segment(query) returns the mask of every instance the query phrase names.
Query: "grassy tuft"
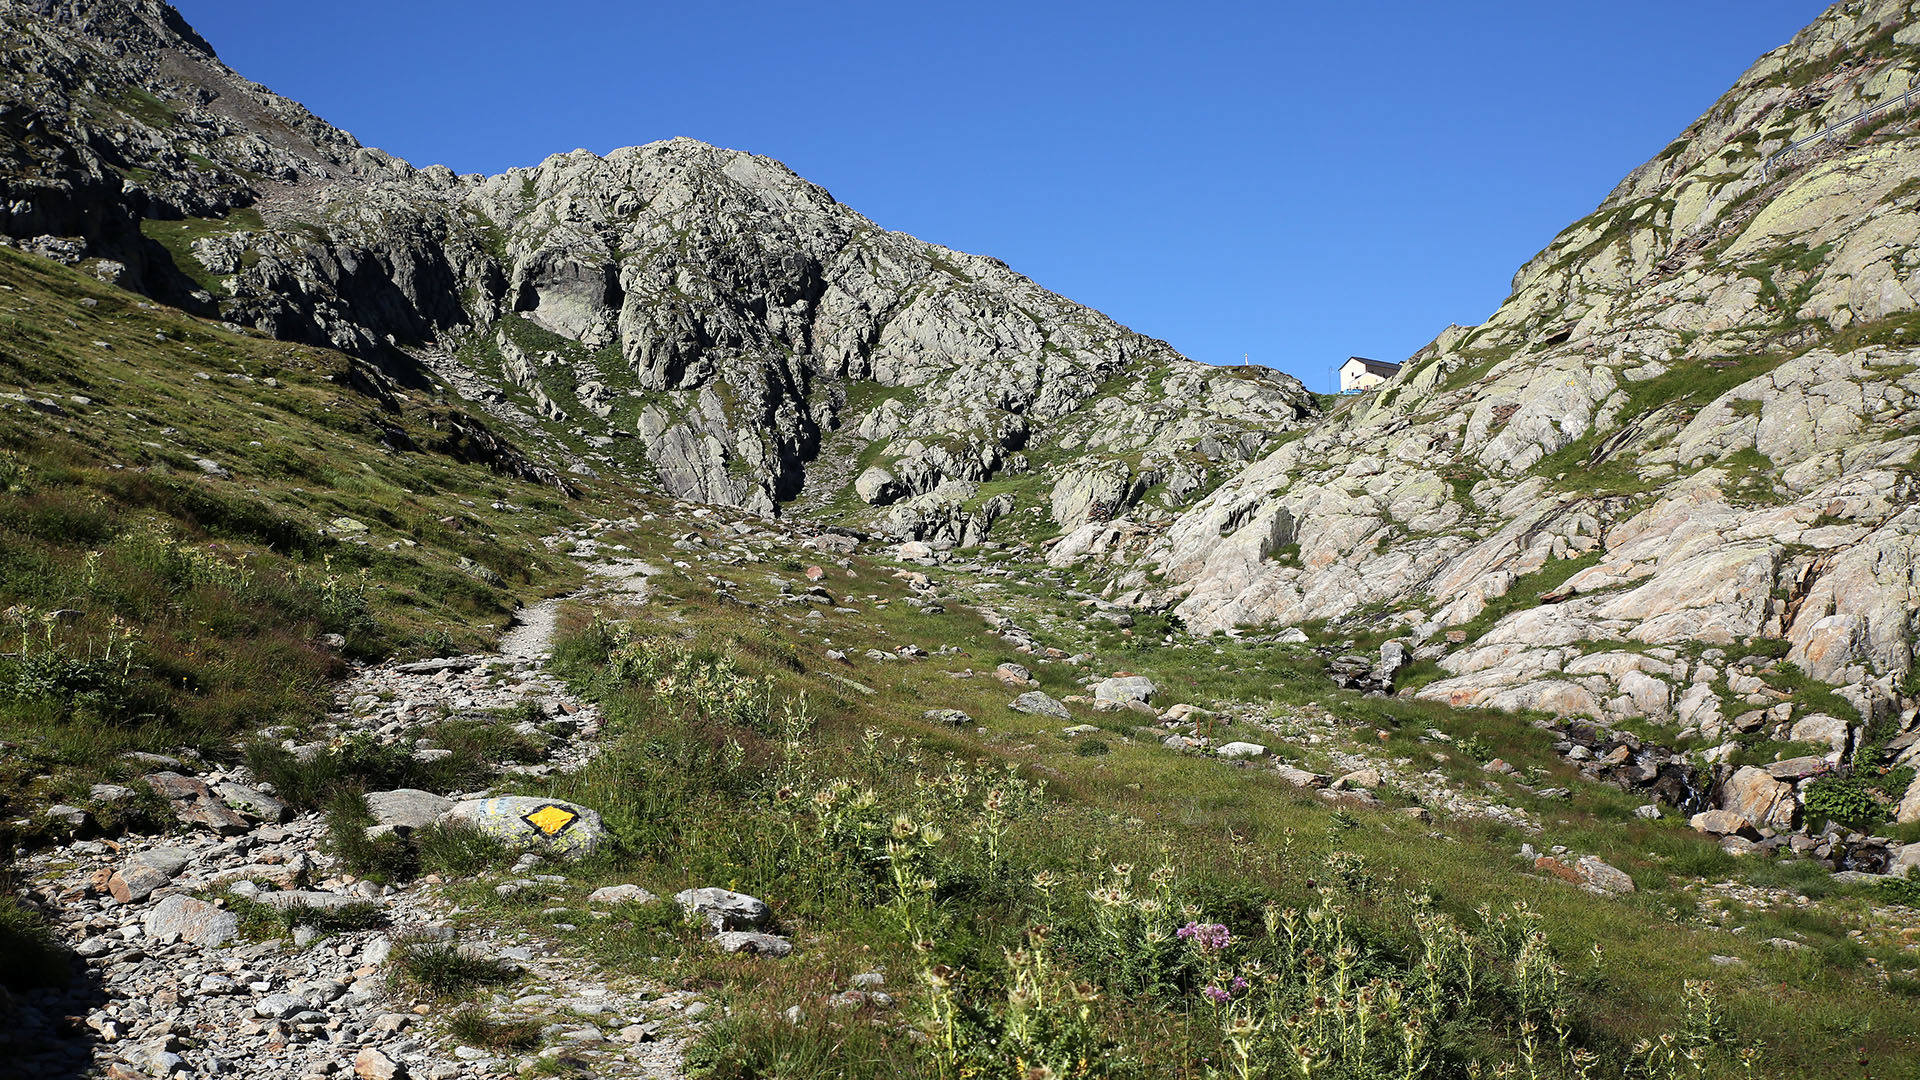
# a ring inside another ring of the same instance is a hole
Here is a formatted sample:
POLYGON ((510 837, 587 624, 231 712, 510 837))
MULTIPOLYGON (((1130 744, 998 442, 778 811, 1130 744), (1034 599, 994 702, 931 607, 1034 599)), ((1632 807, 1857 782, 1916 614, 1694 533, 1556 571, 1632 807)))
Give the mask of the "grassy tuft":
POLYGON ((393 955, 392 974, 401 986, 419 991, 438 999, 450 999, 465 996, 480 988, 511 983, 520 977, 518 968, 506 962, 467 954, 454 944, 398 941, 393 955))

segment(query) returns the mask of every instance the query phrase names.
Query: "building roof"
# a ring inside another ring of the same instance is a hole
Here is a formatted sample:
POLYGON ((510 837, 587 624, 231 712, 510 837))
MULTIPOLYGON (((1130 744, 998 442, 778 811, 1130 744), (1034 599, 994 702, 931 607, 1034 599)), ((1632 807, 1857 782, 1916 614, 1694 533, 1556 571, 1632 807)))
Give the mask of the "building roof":
POLYGON ((1390 377, 1398 373, 1402 365, 1398 363, 1380 361, 1358 356, 1350 356, 1346 362, 1340 366, 1344 368, 1357 361, 1363 365, 1368 372, 1384 377, 1390 377))

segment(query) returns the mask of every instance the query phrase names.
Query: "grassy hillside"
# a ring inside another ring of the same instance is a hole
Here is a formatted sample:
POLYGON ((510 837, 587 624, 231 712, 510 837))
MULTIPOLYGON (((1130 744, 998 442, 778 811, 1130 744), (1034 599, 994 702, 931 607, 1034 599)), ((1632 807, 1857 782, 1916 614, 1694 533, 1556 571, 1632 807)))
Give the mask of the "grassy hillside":
POLYGON ((312 719, 332 700, 327 681, 351 661, 479 647, 507 622, 518 599, 566 588, 577 572, 537 540, 576 514, 580 501, 488 466, 484 429, 458 410, 333 354, 244 335, 165 309, 42 260, 0 248, 0 387, 0 530, 0 736, 10 747, 0 767, 0 807, 9 846, 49 825, 28 812, 51 801, 84 804, 89 783, 133 771, 118 759, 125 751, 195 751, 215 760, 231 756, 236 738, 261 726, 312 719))
MULTIPOLYGON (((698 1077, 1122 1077, 1813 1076, 1920 1076, 1912 909, 1802 864, 1734 859, 1677 820, 1636 817, 1637 797, 1583 780, 1527 719, 1335 691, 1323 663, 1349 642, 1257 646, 1188 636, 1157 618, 1125 631, 1089 616, 1048 571, 995 555, 930 574, 863 557, 822 565, 831 603, 803 602, 808 551, 740 540, 734 520, 598 481, 572 494, 533 481, 458 408, 329 354, 238 334, 154 306, 49 263, 0 249, 0 437, 0 743, 7 850, 59 838, 50 803, 89 807, 106 830, 167 828, 160 805, 93 806, 90 785, 138 776, 127 750, 234 760, 259 728, 312 723, 348 662, 487 648, 518 600, 572 590, 584 569, 543 538, 585 540, 663 565, 645 608, 573 604, 554 666, 606 711, 611 748, 583 771, 501 784, 599 808, 617 842, 549 888, 502 898, 485 852, 434 862, 339 840, 335 852, 362 873, 400 883, 432 867, 474 920, 516 927, 613 972, 716 993, 729 1007, 688 1058, 698 1077), (1015 713, 994 669, 1018 662, 1056 699, 1082 694, 1085 676, 1137 671, 1160 686, 1156 703, 1200 706, 1197 735, 1260 742, 1286 762, 1336 776, 1370 762, 1386 772, 1370 798, 1293 787, 1273 767, 1166 749, 1150 717, 1071 704, 1071 721, 1015 713), (721 883, 767 899, 799 948, 783 961, 720 956, 661 905, 590 918, 585 893, 617 881, 664 893, 721 883), (1632 877, 1633 893, 1602 896, 1563 879, 1580 856, 1597 856, 1632 877), (1006 613, 1059 655, 1019 654, 981 618, 980 605, 1006 613), (878 970, 893 1002, 829 1000, 856 973, 878 970), (1550 863, 1517 857, 1522 843, 1560 856, 1550 863), (929 710, 958 710, 965 724, 924 719, 929 710)), ((0 945, 9 971, 58 975, 30 912, 0 904, 0 945)), ((456 979, 441 989, 477 1032, 494 997, 456 979)), ((303 806, 365 778, 328 759, 303 806)), ((332 810, 348 841, 359 832, 350 799, 332 810)), ((504 734, 472 730, 462 744, 497 747, 504 734)), ((284 761, 283 795, 304 775, 284 761)))
MULTIPOLYGON (((1311 649, 1088 632, 1076 606, 1045 587, 941 570, 946 612, 927 615, 888 565, 856 560, 827 576, 836 609, 803 619, 772 584, 795 566, 717 558, 656 582, 647 610, 576 610, 558 665, 608 709, 619 743, 591 770, 529 791, 599 807, 622 838, 621 851, 536 901, 501 901, 485 878, 457 894, 481 915, 671 986, 720 988, 735 1011, 693 1055, 702 1076, 1455 1076, 1494 1075, 1805 1076, 1861 1057, 1877 1076, 1913 1075, 1914 954, 1883 894, 1841 886, 1808 866, 1735 860, 1677 820, 1635 817, 1636 797, 1582 779, 1525 719, 1333 691, 1311 649), (1222 710, 1205 728, 1214 739, 1253 738, 1296 763, 1337 773, 1347 753, 1420 763, 1450 790, 1506 805, 1541 823, 1540 831, 1455 812, 1429 783, 1380 786, 1378 803, 1300 790, 1266 769, 1164 750, 1142 716, 1075 708, 1071 723, 1010 712, 1011 689, 990 677, 999 662, 1024 663, 1056 698, 1082 692, 1079 677, 1123 668, 1155 678, 1163 697, 1222 710), (699 936, 650 916, 597 925, 583 913, 586 890, 632 881, 660 893, 718 881, 769 900, 802 947, 780 963, 715 957, 699 936), (1600 897, 1515 854, 1524 842, 1600 856, 1635 879, 1631 896, 1600 897), (1095 654, 1086 666, 1043 662, 1007 647, 962 601, 988 597, 1062 650, 1095 654), (822 1001, 858 971, 884 970, 895 1008, 834 1009, 822 1001), (921 718, 930 709, 963 709, 972 721, 955 727, 921 718), (1202 948, 1181 927, 1227 939, 1225 948, 1202 948), (727 597, 716 598, 706 572, 724 574, 727 597), (908 644, 934 655, 898 659, 908 644), (1513 772, 1485 771, 1497 755, 1513 772)), ((693 558, 648 534, 617 534, 620 541, 659 560, 693 558)))

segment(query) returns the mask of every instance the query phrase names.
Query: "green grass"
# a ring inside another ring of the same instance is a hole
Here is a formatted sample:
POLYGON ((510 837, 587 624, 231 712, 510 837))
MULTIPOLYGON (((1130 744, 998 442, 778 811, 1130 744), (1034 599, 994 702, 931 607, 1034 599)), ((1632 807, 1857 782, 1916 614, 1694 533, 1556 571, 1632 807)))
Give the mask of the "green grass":
POLYGON ((1516 579, 1502 596, 1488 598, 1482 612, 1471 620, 1450 629, 1465 633, 1468 641, 1477 640, 1502 619, 1515 612, 1539 606, 1541 596, 1558 588, 1580 571, 1596 565, 1601 561, 1602 553, 1596 551, 1586 555, 1550 560, 1538 570, 1516 579))
POLYGON ((324 934, 374 929, 387 924, 387 914, 381 905, 372 902, 354 903, 333 907, 290 906, 285 908, 230 895, 221 898, 227 908, 239 917, 242 935, 256 939, 283 937, 290 935, 296 927, 306 927, 324 934))
POLYGON ((36 987, 60 985, 69 978, 72 963, 67 952, 60 945, 43 915, 15 896, 0 894, 0 987, 12 990, 28 990, 36 987))
POLYGON ((480 989, 512 983, 520 977, 516 968, 505 962, 468 954, 454 944, 396 940, 391 969, 393 981, 401 988, 418 992, 436 1000, 460 999, 480 989))
POLYGON ((202 288, 217 296, 226 295, 228 291, 225 279, 207 268, 193 252, 192 246, 195 241, 208 236, 264 229, 264 222, 258 212, 251 209, 238 209, 223 218, 144 219, 140 224, 142 234, 158 243, 169 255, 177 269, 202 288))
MULTIPOLYGON (((1534 720, 1335 690, 1322 651, 1377 648, 1378 628, 1313 626, 1310 646, 1245 645, 1148 618, 1122 635, 1059 594, 1060 576, 1014 560, 1011 582, 940 569, 945 614, 917 611, 889 565, 858 557, 825 583, 854 608, 800 621, 769 584, 790 549, 728 565, 670 546, 677 534, 722 528, 616 487, 588 486, 579 503, 595 516, 657 509, 662 521, 604 537, 651 561, 702 564, 656 578, 646 610, 569 608, 553 666, 603 709, 606 751, 577 773, 483 780, 487 763, 537 751, 502 734, 528 716, 446 717, 429 734, 455 756, 437 769, 376 741, 348 741, 304 764, 262 743, 251 760, 292 801, 330 808, 332 850, 350 873, 399 881, 435 868, 450 878, 465 927, 520 931, 600 965, 607 976, 711 993, 730 1013, 689 1050, 690 1071, 706 1077, 1028 1075, 1209 1077, 1239 1051, 1231 1012, 1203 996, 1242 974, 1263 1033, 1246 1051, 1286 1076, 1302 1046, 1328 1051, 1363 1008, 1380 1008, 1373 1047, 1326 1053, 1324 1076, 1388 1074, 1381 1055, 1419 1021, 1428 1076, 1463 1076, 1539 1054, 1544 1075, 1576 1075, 1572 1050, 1597 1056, 1597 1075, 1632 1074, 1632 1042, 1668 1031, 1705 1055, 1704 1076, 1740 1076, 1739 1048, 1764 1043, 1763 1075, 1821 1075, 1834 1060, 1868 1059, 1876 1077, 1916 1075, 1910 997, 1885 992, 1873 969, 1912 971, 1861 895, 1831 888, 1805 913, 1707 897, 1717 880, 1821 891, 1805 864, 1733 858, 1677 820, 1635 818, 1636 796, 1582 779, 1534 720), (1010 712, 1011 690, 984 676, 1003 660, 1027 663, 1049 695, 1076 695, 1084 675, 1137 670, 1162 687, 1158 702, 1238 707, 1204 723, 1214 739, 1247 738, 1321 771, 1356 749, 1537 819, 1541 833, 1434 807, 1434 822, 1403 815, 1415 792, 1383 788, 1381 808, 1294 789, 1272 771, 1162 750, 1143 717, 1071 709, 1101 734, 1069 739, 1061 723, 1010 712), (440 830, 369 842, 360 791, 379 786, 463 787, 478 783, 589 804, 604 815, 612 842, 540 889, 503 899, 484 876, 509 854, 469 833, 440 830), (780 962, 722 955, 667 902, 582 917, 587 889, 631 881, 658 893, 723 884, 767 899, 798 950, 780 962), (1514 857, 1522 842, 1600 856, 1634 877, 1636 894, 1596 898, 1514 857), (987 599, 1087 666, 1015 653, 968 606, 987 599), (867 970, 885 970, 896 1009, 833 1012, 820 1001, 867 970), (1174 935, 1187 922, 1224 925, 1236 944, 1211 954, 1174 935), (1790 933, 1815 944, 1811 958, 1772 953, 1757 942, 1790 933), (921 720, 933 708, 964 709, 976 722, 958 730, 921 720), (937 655, 919 661, 866 659, 910 641, 937 655), (721 599, 705 581, 710 570, 738 583, 721 599), (1516 777, 1481 771, 1491 755, 1513 763, 1516 777)), ((259 723, 310 724, 342 662, 484 646, 516 598, 566 588, 580 573, 536 541, 579 515, 562 494, 432 446, 441 407, 408 398, 393 414, 347 390, 345 361, 146 310, 67 271, 0 251, 0 373, 45 395, 80 394, 104 403, 88 425, 0 411, 8 467, 0 469, 0 602, 81 613, 7 643, 5 685, 33 690, 0 704, 0 738, 25 747, 9 774, 9 818, 124 766, 120 750, 192 745, 225 762, 259 723), (342 515, 370 525, 364 546, 330 525, 342 515), (500 572, 492 586, 456 569, 464 556, 500 572), (215 455, 235 479, 207 478, 192 458, 215 455), (291 651, 266 658, 245 651, 262 637, 291 651), (531 508, 510 516, 477 509, 497 499, 531 508)), ((515 981, 513 969, 442 945, 401 941, 393 954, 397 987, 453 1002, 515 981)), ((448 1021, 455 1037, 521 1052, 526 1024, 474 1010, 448 1021)), ((1552 562, 1490 607, 1480 631, 1593 561, 1552 562)), ((1697 405, 1702 371, 1647 392, 1697 405)), ((1704 378, 1751 377, 1759 358, 1704 378)))
MULTIPOLYGON (((132 781, 143 771, 123 760, 125 752, 197 753, 214 762, 236 761, 254 729, 279 723, 300 732, 323 716, 347 662, 485 648, 517 602, 578 579, 569 560, 551 560, 537 539, 575 518, 574 504, 562 491, 521 478, 525 460, 473 441, 485 425, 439 403, 419 399, 340 355, 247 336, 151 304, 59 265, 6 248, 0 263, 0 380, 57 403, 58 415, 10 404, 0 410, 0 696, 0 738, 12 748, 0 763, 0 844, 40 843, 39 808, 59 800, 85 806, 91 781, 132 781), (463 558, 499 573, 491 584, 460 568, 463 558), (490 515, 480 508, 495 500, 527 508, 514 515, 490 515), (405 408, 397 412, 348 385, 357 382, 405 408), (344 516, 367 525, 366 533, 344 533, 333 523, 344 516)), ((512 756, 489 721, 446 721, 436 733, 461 763, 512 756)), ((121 808, 89 807, 105 829, 157 826, 166 814, 136 782, 136 802, 121 808)))
POLYGON ((499 1053, 525 1053, 537 1049, 541 1042, 540 1024, 530 1021, 503 1021, 494 1019, 485 1009, 477 1006, 468 1006, 457 1011, 448 1018, 446 1029, 448 1035, 460 1045, 490 1050, 499 1053))
MULTIPOLYGON (((1503 795, 1548 819, 1554 838, 1627 869, 1643 886, 1635 897, 1603 902, 1510 862, 1524 834, 1468 818, 1443 826, 1463 857, 1434 860, 1432 829, 1385 811, 1330 815, 1325 802, 1255 770, 1234 770, 1131 738, 1129 718, 1088 715, 1111 734, 1065 739, 1054 725, 1004 711, 1011 693, 995 684, 946 678, 937 660, 848 673, 878 690, 872 698, 844 693, 815 668, 817 651, 779 647, 798 632, 664 581, 648 620, 677 628, 650 638, 637 667, 615 656, 633 641, 574 615, 558 656, 562 670, 601 700, 618 743, 587 772, 538 789, 601 808, 620 843, 580 881, 638 881, 657 892, 719 881, 769 899, 783 920, 807 929, 804 949, 778 966, 741 964, 683 935, 665 908, 560 936, 604 965, 678 985, 724 985, 735 1018, 692 1050, 703 1076, 748 1076, 786 1061, 799 1076, 837 1059, 846 1075, 938 1075, 937 1061, 844 1024, 787 1024, 780 1011, 869 966, 885 967, 895 986, 935 962, 966 973, 966 1004, 991 1031, 1016 972, 1002 950, 1024 944, 1030 923, 1048 924, 1050 962, 1102 992, 1075 1036, 1106 1047, 1107 1074, 1192 1075, 1220 1046, 1188 982, 1158 990, 1129 943, 1096 956, 1100 916, 1084 899, 1114 862, 1173 867, 1177 893, 1261 951, 1263 904, 1306 908, 1334 895, 1386 973, 1416 938, 1399 899, 1414 892, 1465 919, 1480 905, 1533 904, 1569 967, 1595 939, 1606 944, 1606 963, 1571 993, 1585 1043, 1605 1059, 1625 1061, 1629 1036, 1671 1023, 1687 979, 1728 978, 1706 956, 1730 950, 1768 961, 1752 939, 1730 941, 1679 915, 1696 880, 1743 876, 1800 884, 1770 864, 1735 861, 1673 819, 1649 823, 1633 816, 1634 796, 1582 782, 1527 718, 1462 712, 1400 699, 1366 699, 1332 690, 1312 649, 1249 647, 1218 640, 1126 652, 1117 633, 1076 627, 1063 604, 1058 642, 1152 676, 1176 700, 1328 709, 1388 757, 1450 750, 1440 769, 1465 790, 1486 779, 1474 754, 1505 757, 1541 785, 1573 788, 1571 800, 1533 799, 1515 786, 1503 795), (737 676, 770 693, 773 707, 738 725, 651 690, 660 662, 675 653, 736 658, 737 676), (875 855, 896 814, 945 833, 917 863, 935 884, 930 898, 901 897, 875 855), (1045 777, 1045 796, 1023 795, 1002 822, 985 819, 981 791, 1045 777), (875 802, 829 829, 810 795, 845 781, 839 801, 869 790, 875 802), (982 736, 917 723, 927 707, 962 708, 989 730, 982 736), (1421 741, 1430 725, 1461 735, 1452 749, 1421 741), (803 690, 809 704, 800 720, 780 718, 803 690), (1061 882, 1049 892, 1032 884, 1043 870, 1061 882), (912 947, 917 936, 934 942, 931 956, 912 947), (998 837, 989 859, 982 832, 998 837)), ((1810 985, 1811 1006, 1728 990, 1725 1045, 1764 1037, 1771 1074, 1792 1075, 1835 1045, 1817 1024, 1843 1010, 1880 1010, 1857 962, 1810 985)), ((1071 670, 1006 653, 970 617, 923 616, 892 604, 820 628, 848 653, 904 641, 962 646, 974 670, 1022 658, 1056 697, 1074 693, 1071 670)), ((1514 1030, 1491 1003, 1450 1030, 1451 1054, 1490 1059, 1513 1053, 1514 1030)), ((465 896, 502 924, 540 931, 539 904, 497 903, 478 884, 465 896)), ((1319 751, 1220 719, 1215 738, 1251 737, 1315 764, 1319 751)), ((1022 625, 1041 625, 1053 601, 1038 587, 996 601, 1023 610, 1022 625)), ((1886 1063, 1899 1057, 1900 1037, 1867 1036, 1870 1057, 1886 1063)), ((901 595, 862 564, 860 590, 901 595)))

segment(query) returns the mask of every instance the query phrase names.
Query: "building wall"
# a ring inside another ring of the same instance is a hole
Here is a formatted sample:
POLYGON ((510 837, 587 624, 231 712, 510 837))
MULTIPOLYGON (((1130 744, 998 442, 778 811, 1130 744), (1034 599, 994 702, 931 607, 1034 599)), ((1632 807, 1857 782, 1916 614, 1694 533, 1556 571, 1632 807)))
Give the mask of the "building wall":
POLYGON ((1370 389, 1386 381, 1385 378, 1370 371, 1364 364, 1346 364, 1339 369, 1340 391, 1347 392, 1370 389))

